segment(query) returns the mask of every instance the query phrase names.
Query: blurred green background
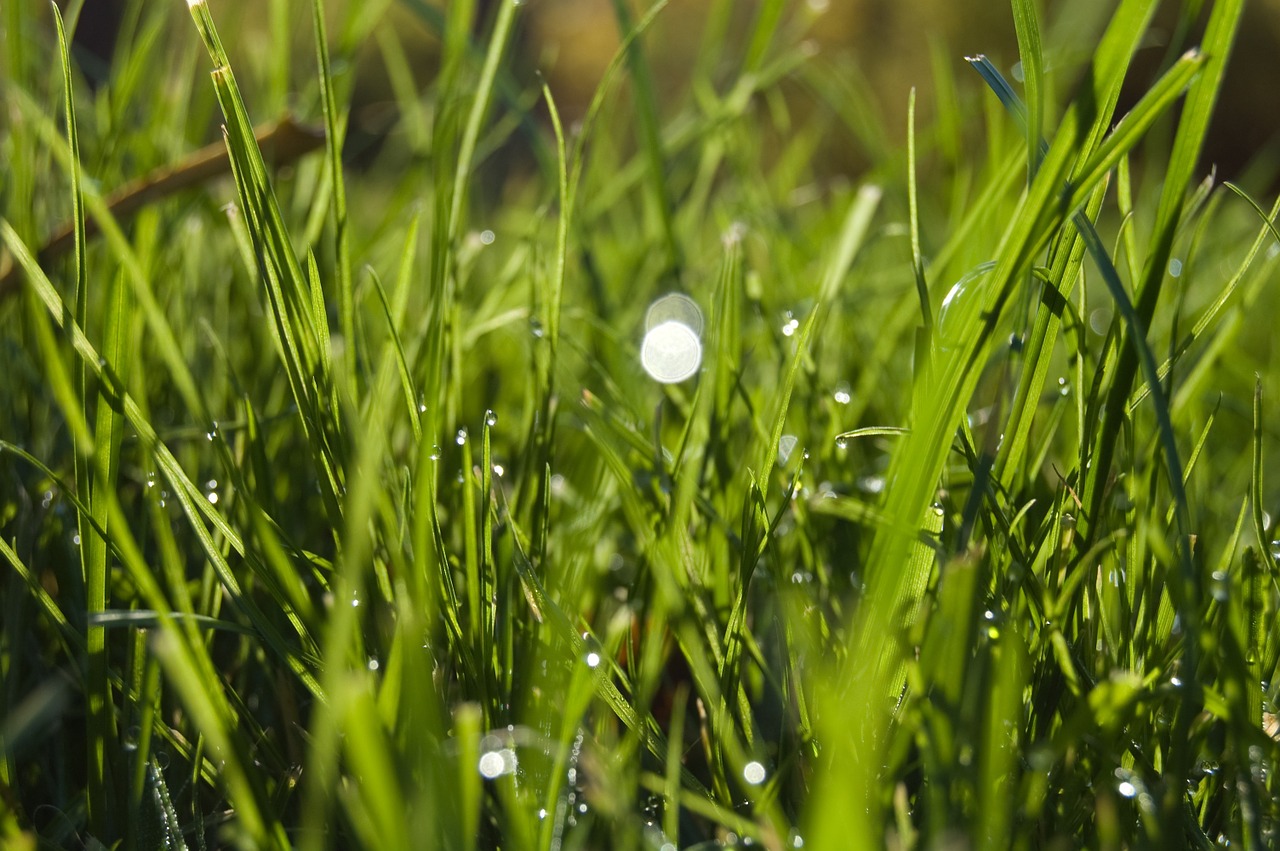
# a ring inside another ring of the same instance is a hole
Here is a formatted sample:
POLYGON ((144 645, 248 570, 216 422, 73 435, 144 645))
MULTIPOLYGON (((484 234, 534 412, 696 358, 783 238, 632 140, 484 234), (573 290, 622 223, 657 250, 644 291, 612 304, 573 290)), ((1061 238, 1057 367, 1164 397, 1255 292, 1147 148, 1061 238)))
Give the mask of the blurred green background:
MULTIPOLYGON (((940 64, 963 82, 971 76, 964 67, 964 55, 985 53, 1016 78, 1016 49, 1011 15, 1007 4, 986 2, 951 3, 944 0, 792 0, 778 26, 782 40, 807 42, 813 59, 789 93, 786 110, 829 110, 830 134, 821 161, 830 175, 862 171, 904 135, 908 90, 917 88, 921 123, 928 121, 940 64)), ((1248 179, 1250 166, 1262 182, 1274 186, 1275 142, 1280 125, 1278 48, 1280 44, 1280 0, 1252 0, 1246 12, 1203 164, 1218 167, 1220 177, 1248 179)), ((524 0, 517 33, 517 84, 532 88, 539 74, 547 79, 568 122, 581 115, 619 41, 615 0, 524 0)), ((414 80, 426 92, 436 74, 438 23, 448 4, 442 0, 378 0, 363 4, 368 15, 387 13, 376 39, 360 47, 356 68, 350 156, 385 143, 396 122, 391 86, 380 51, 389 35, 399 40, 414 80)), ((728 42, 746 51, 745 36, 760 9, 756 1, 722 4, 729 14, 717 17, 714 0, 671 0, 645 44, 655 70, 660 105, 669 108, 689 95, 690 69, 707 57, 733 55, 708 46, 728 42)), ((281 4, 250 0, 213 0, 211 7, 228 32, 238 33, 232 52, 242 74, 263 73, 268 55, 291 48, 301 80, 310 73, 311 55, 305 4, 281 4), (276 14, 295 15, 294 44, 285 46, 272 36, 271 17, 276 14)), ((1062 96, 1069 95, 1114 4, 1095 0, 1042 3, 1049 80, 1062 96)), ((1197 42, 1208 5, 1199 0, 1163 4, 1128 84, 1135 97, 1173 57, 1197 42)), ((77 57, 89 79, 104 79, 120 27, 136 25, 136 5, 122 0, 86 0, 75 35, 77 57)), ((329 0, 335 22, 346 15, 347 1, 329 0)), ((975 78, 960 97, 983 97, 975 78)), ((479 0, 483 21, 491 15, 495 0, 479 0)), ((178 43, 191 40, 189 28, 179 19, 178 43)), ((649 4, 625 0, 634 15, 649 4)), ((285 104, 268 104, 264 118, 285 104)))

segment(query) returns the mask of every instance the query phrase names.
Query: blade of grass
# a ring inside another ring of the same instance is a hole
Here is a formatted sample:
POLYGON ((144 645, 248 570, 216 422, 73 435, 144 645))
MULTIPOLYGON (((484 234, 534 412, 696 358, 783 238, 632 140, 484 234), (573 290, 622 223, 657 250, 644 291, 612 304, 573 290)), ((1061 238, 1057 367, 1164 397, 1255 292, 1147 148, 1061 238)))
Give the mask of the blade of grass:
MULTIPOLYGON (((611 0, 620 35, 626 44, 625 54, 634 88, 636 118, 639 128, 641 145, 647 165, 648 185, 657 208, 668 255, 669 267, 678 279, 683 262, 681 249, 675 234, 674 219, 674 207, 666 178, 667 166, 660 135, 658 110, 652 75, 639 35, 632 37, 633 30, 630 12, 626 0, 611 0)), ((772 0, 770 5, 781 6, 772 0)))
MULTIPOLYGON (((85 667, 87 716, 88 795, 86 801, 91 832, 109 842, 122 830, 116 823, 116 767, 114 757, 115 721, 113 700, 109 681, 105 630, 87 622, 85 667)), ((107 563, 106 544, 93 527, 105 525, 106 511, 101 489, 113 487, 121 430, 104 395, 97 399, 97 417, 92 442, 77 446, 75 472, 77 491, 88 504, 94 523, 81 513, 78 518, 81 567, 85 590, 87 616, 103 611, 107 603, 107 563)), ((68 39, 59 9, 52 8, 63 75, 63 96, 70 163, 73 231, 75 318, 80 327, 87 327, 88 293, 85 248, 85 213, 81 184, 80 152, 68 39)), ((86 411, 92 391, 89 368, 81 360, 76 361, 78 408, 86 411)), ((119 348, 115 311, 108 317, 107 348, 119 348)))
MULTIPOLYGON (((334 218, 339 322, 345 343, 344 352, 345 381, 353 393, 357 392, 356 365, 357 343, 355 333, 355 309, 352 277, 350 239, 345 184, 342 166, 342 151, 347 121, 346 114, 339 114, 321 0, 313 0, 312 6, 315 47, 319 71, 320 93, 326 129, 326 154, 332 189, 332 209, 334 218)), ((322 316, 317 315, 315 322, 318 329, 326 324, 322 316)))
MULTIPOLYGON (((1154 239, 1144 267, 1142 280, 1136 284, 1135 316, 1140 322, 1135 328, 1145 328, 1150 324, 1168 264, 1175 232, 1181 216, 1184 195, 1196 165, 1243 9, 1243 0, 1224 0, 1213 5, 1201 47, 1205 57, 1202 70, 1192 83, 1178 125, 1157 211, 1154 239)), ((1102 426, 1098 432, 1092 455, 1092 463, 1086 477, 1083 496, 1087 508, 1082 533, 1089 535, 1088 520, 1100 516, 1103 496, 1102 479, 1109 473, 1120 429, 1119 424, 1139 364, 1138 347, 1122 347, 1107 395, 1102 426)))

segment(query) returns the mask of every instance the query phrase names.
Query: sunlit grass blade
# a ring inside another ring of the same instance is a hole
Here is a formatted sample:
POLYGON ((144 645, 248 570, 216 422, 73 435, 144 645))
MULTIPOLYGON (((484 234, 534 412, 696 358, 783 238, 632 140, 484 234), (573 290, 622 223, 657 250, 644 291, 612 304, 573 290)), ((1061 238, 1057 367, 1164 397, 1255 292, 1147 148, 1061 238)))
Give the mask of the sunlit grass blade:
POLYGON ((629 8, 625 0, 613 0, 613 7, 620 31, 627 40, 625 53, 634 89, 636 115, 641 145, 647 164, 647 184, 654 199, 666 244, 669 265, 677 274, 683 263, 682 252, 674 231, 674 207, 666 178, 667 166, 660 135, 658 110, 652 75, 640 37, 631 37, 633 30, 629 8))
MULTIPOLYGON (((1200 49, 1204 56, 1203 68, 1192 83, 1178 125, 1157 210, 1154 235, 1141 280, 1135 283, 1135 315, 1143 329, 1149 325, 1164 281, 1175 232, 1181 217, 1184 196, 1197 164, 1213 106, 1217 99, 1223 75, 1243 10, 1243 0, 1225 0, 1213 5, 1200 49)), ((1100 479, 1110 468, 1125 400, 1139 366, 1137 348, 1122 348, 1107 395, 1103 424, 1092 453, 1093 462, 1085 482, 1084 497, 1088 510, 1086 518, 1099 515, 1101 509, 1102 489, 1100 479)))
MULTIPOLYGON (((345 114, 340 114, 330 60, 324 13, 320 0, 314 0, 312 7, 313 26, 320 87, 320 96, 326 126, 326 151, 330 181, 332 186, 332 207, 334 219, 336 259, 336 282, 339 322, 345 344, 345 358, 344 363, 346 383, 354 393, 358 385, 356 379, 356 366, 357 345, 349 227, 345 183, 342 164, 342 150, 347 122, 345 114)), ((323 328, 327 323, 323 311, 317 311, 315 319, 316 328, 323 328)))
MULTIPOLYGON (((76 470, 76 489, 89 506, 94 522, 82 514, 79 518, 80 559, 85 592, 86 615, 90 617, 107 607, 107 544, 95 528, 107 525, 103 489, 114 489, 121 429, 105 393, 96 400, 96 422, 92 442, 77 445, 76 470)), ((85 636, 89 789, 87 802, 90 826, 96 835, 107 837, 117 834, 116 813, 117 766, 114 756, 115 721, 114 702, 109 678, 105 630, 87 620, 85 636)), ((83 327, 87 327, 89 298, 85 251, 85 212, 81 183, 80 153, 69 47, 60 11, 53 9, 62 68, 65 118, 70 167, 72 200, 75 319, 83 327)), ((92 390, 89 367, 77 359, 78 409, 87 411, 92 390)), ((118 310, 112 310, 107 319, 107 349, 118 357, 120 346, 118 310)))

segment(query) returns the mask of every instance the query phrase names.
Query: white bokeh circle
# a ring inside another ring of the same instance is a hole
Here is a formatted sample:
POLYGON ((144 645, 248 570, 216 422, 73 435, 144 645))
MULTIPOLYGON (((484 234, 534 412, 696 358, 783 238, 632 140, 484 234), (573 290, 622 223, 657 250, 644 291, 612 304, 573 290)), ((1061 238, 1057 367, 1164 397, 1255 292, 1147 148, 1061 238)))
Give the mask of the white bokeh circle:
POLYGON ((646 332, 641 348, 641 362, 644 369, 653 379, 662 383, 678 383, 694 375, 700 366, 702 351, 698 333, 687 324, 674 320, 667 320, 654 325, 646 332))

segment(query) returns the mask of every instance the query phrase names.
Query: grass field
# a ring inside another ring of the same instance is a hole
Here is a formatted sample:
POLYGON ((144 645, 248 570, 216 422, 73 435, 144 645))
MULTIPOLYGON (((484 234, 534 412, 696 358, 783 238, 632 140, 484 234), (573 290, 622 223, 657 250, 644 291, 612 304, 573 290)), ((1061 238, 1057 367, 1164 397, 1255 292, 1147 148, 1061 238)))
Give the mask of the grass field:
POLYGON ((222 2, 131 3, 106 81, 91 88, 66 48, 81 4, 3 3, 0 339, 0 848, 159 848, 1274 848, 1280 841, 1280 736, 1275 715, 1280 607, 1277 230, 1264 167, 1225 184, 1200 157, 1243 1, 1204 3, 1205 26, 1179 30, 1158 78, 1125 80, 1157 6, 1152 0, 1106 3, 1095 30, 1042 21, 1032 0, 1012 0, 1020 53, 1017 68, 938 47, 908 129, 886 126, 856 65, 804 42, 822 4, 717 2, 684 92, 656 88, 650 64, 668 2, 614 3, 623 45, 587 114, 562 121, 552 93, 512 58, 524 5, 403 0, 398 9, 438 33, 440 71, 419 91, 386 2, 331 8, 272 0, 257 32, 225 27, 222 2), (376 146, 345 153, 358 51, 384 68, 396 117, 376 146), (868 172, 834 176, 817 153, 834 143, 861 147, 868 172), (205 173, 184 169, 218 125, 225 140, 205 173), (131 210, 111 194, 129 184, 142 193, 131 210))

